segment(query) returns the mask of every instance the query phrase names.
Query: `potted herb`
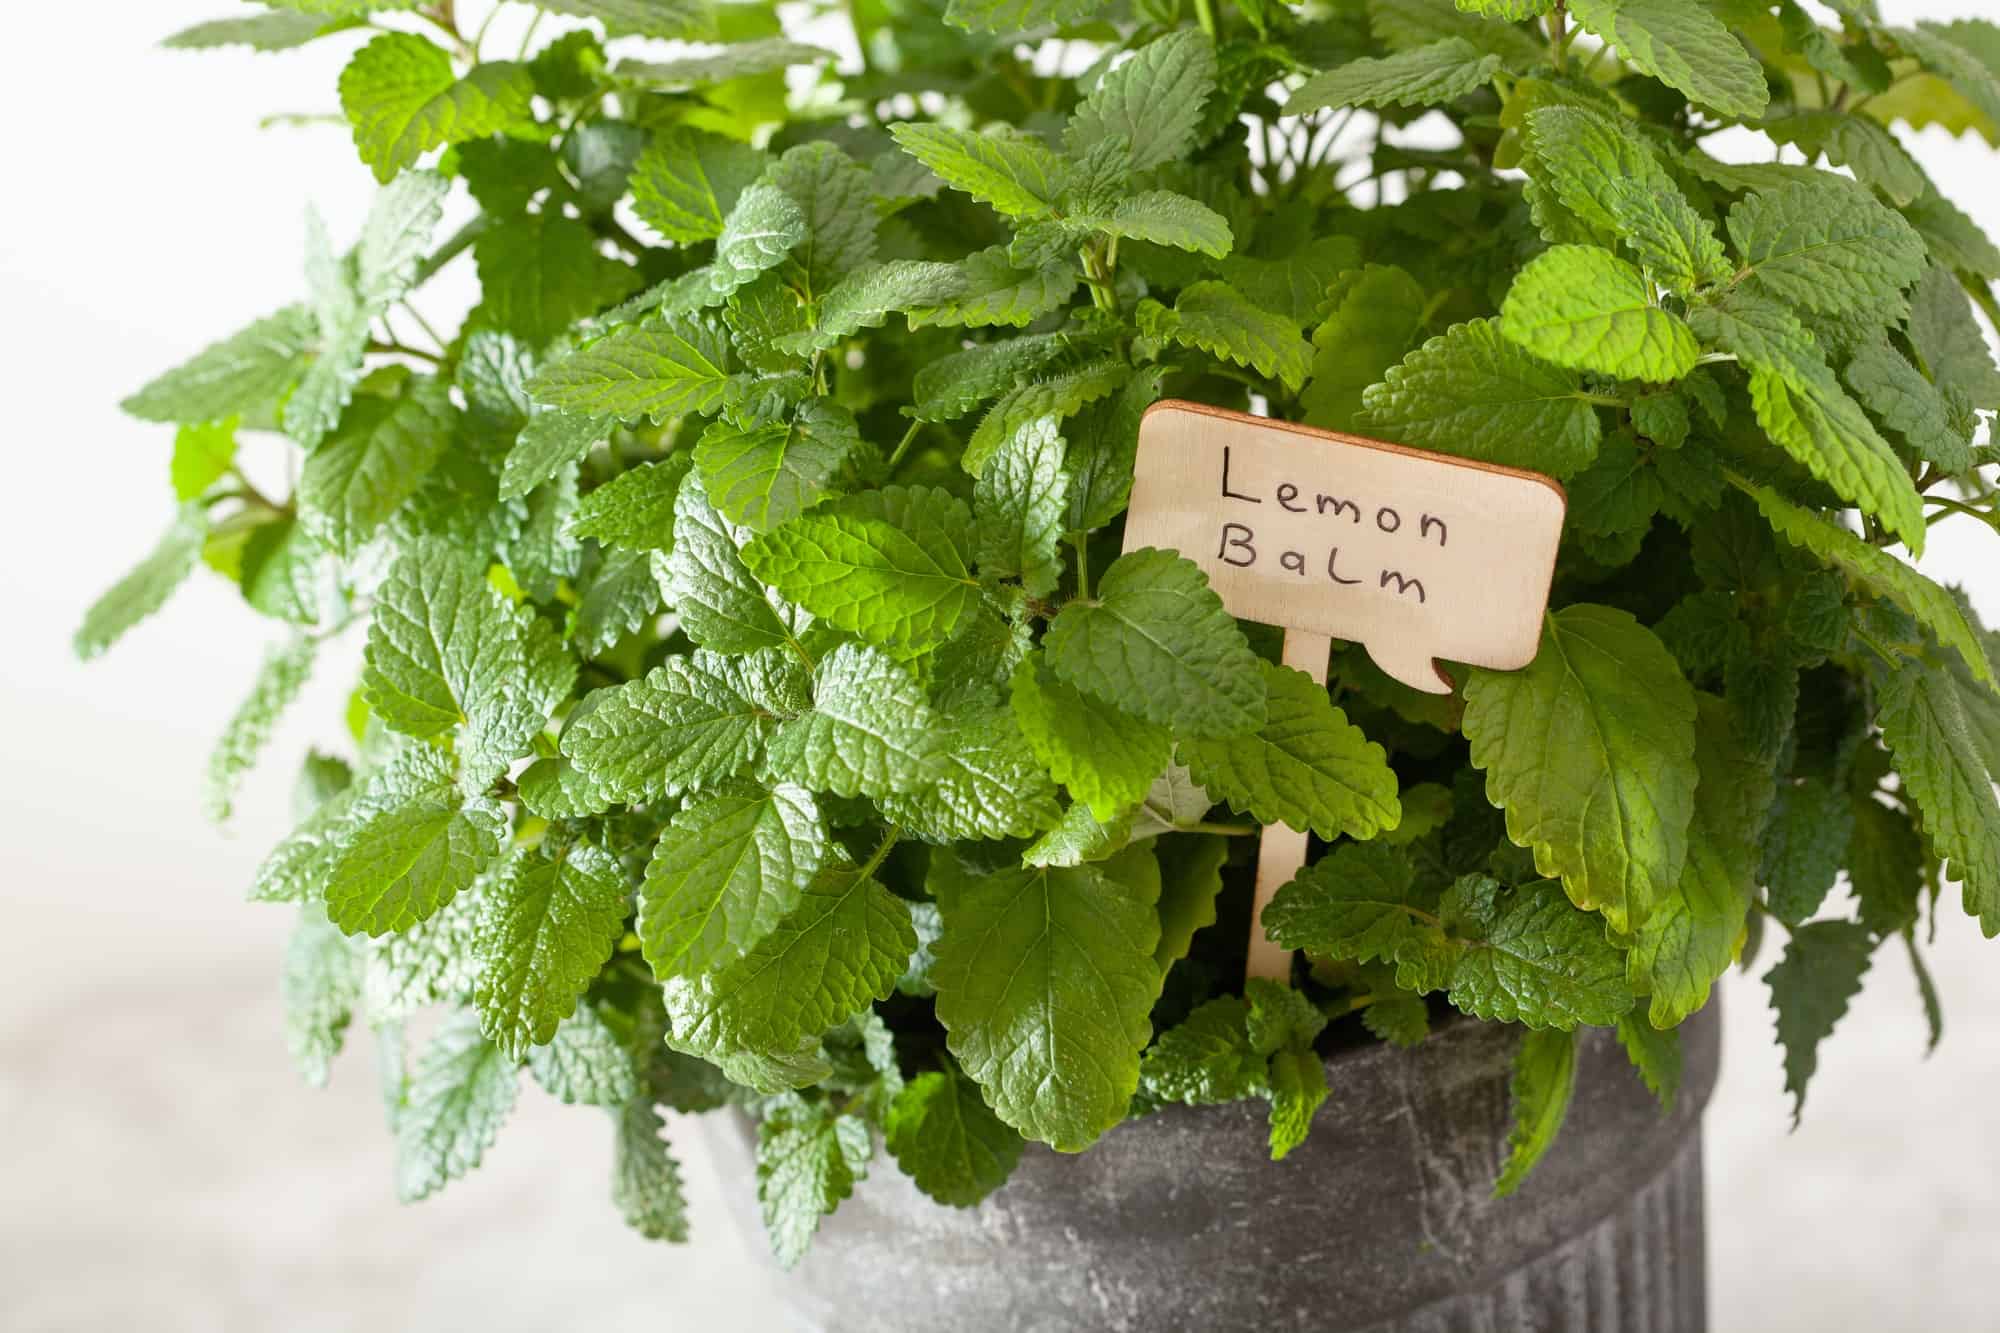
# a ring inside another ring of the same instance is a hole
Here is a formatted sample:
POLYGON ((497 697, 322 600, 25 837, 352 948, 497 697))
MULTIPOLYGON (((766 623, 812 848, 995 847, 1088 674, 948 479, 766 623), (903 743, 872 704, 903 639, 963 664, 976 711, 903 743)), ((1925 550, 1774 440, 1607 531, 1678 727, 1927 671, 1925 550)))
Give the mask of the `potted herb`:
POLYGON ((860 0, 787 9, 696 0, 541 0, 516 54, 448 0, 282 0, 175 35, 172 47, 351 42, 338 103, 380 191, 358 238, 312 229, 293 301, 142 388, 124 406, 173 430, 174 519, 154 553, 88 613, 75 646, 94 657, 204 563, 271 623, 272 653, 214 752, 207 793, 218 817, 328 643, 366 638, 346 755, 311 755, 298 781, 299 820, 250 890, 299 916, 283 970, 291 1054, 315 1084, 356 1026, 379 1046, 403 1197, 420 1200, 479 1163, 526 1079, 614 1120, 613 1200, 647 1236, 687 1234, 662 1108, 712 1112, 778 1261, 803 1265, 799 1297, 829 1326, 1546 1326, 1701 1325, 1699 1110, 1714 1070, 1714 984, 1763 952, 1794 1099, 1878 947, 1920 952, 1919 917, 1951 880, 1985 931, 2000 929, 2000 715, 1993 640, 1962 599, 1906 564, 1939 520, 1995 523, 1991 447, 1972 443, 2000 383, 1977 325, 2000 255, 1899 145, 1898 126, 2000 131, 2000 27, 1890 23, 1873 0, 1834 0, 1841 27, 1749 0, 860 0), (1234 619, 1184 552, 1122 549, 1140 417, 1163 397, 1237 409, 1558 478, 1568 505, 1539 651, 1520 670, 1458 669, 1449 695, 1401 686, 1358 644, 1336 647, 1327 688, 1283 665, 1275 629, 1234 619), (1254 923, 1297 956, 1288 975, 1244 981, 1259 829, 1310 828, 1309 861, 1254 923), (481 296, 455 331, 431 331, 405 300, 452 265, 476 267, 481 296), (1723 160, 1717 135, 1739 125, 1797 151, 1748 166, 1723 160))

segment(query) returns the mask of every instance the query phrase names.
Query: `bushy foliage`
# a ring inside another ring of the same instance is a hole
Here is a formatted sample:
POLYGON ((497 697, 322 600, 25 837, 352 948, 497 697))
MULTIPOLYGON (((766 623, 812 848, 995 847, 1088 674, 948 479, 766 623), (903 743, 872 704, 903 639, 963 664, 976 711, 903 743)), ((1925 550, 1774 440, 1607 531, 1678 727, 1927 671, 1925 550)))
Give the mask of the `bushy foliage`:
POLYGON ((1985 22, 1893 26, 1870 0, 1835 0, 1837 31, 1785 0, 871 0, 803 5, 788 35, 769 6, 689 0, 549 0, 517 59, 491 59, 448 0, 281 0, 173 37, 175 47, 353 42, 338 102, 381 193, 351 249, 313 227, 294 300, 132 395, 131 415, 173 427, 174 518, 154 554, 89 612, 76 647, 96 655, 202 565, 237 584, 278 640, 210 766, 219 816, 329 638, 366 633, 350 758, 312 757, 299 783, 300 818, 251 891, 300 915, 284 974, 294 1056, 317 1082, 357 1019, 382 1042, 403 1195, 422 1198, 480 1161, 521 1077, 615 1120, 615 1201, 647 1236, 686 1234, 660 1110, 749 1106, 762 1120, 758 1187, 776 1251, 789 1262, 886 1148, 941 1203, 970 1205, 1004 1182, 1026 1137, 1069 1151, 1166 1104, 1268 1098, 1273 1154, 1295 1146, 1329 1094, 1316 1046, 1356 1027, 1407 1045, 1448 1009, 1524 1026, 1510 1189, 1549 1145, 1574 1082, 1576 1030, 1612 1026, 1665 1100, 1679 1076, 1676 1029, 1773 927, 1788 937, 1768 977, 1795 1096, 1879 945, 1919 952, 1918 917, 1950 879, 1988 934, 2000 928, 2000 717, 1994 636, 1905 561, 1939 520, 1995 524, 1992 447, 1975 442, 2000 381, 1977 324, 2000 254, 1904 150, 1902 126, 2000 134, 2000 30, 1985 22), (1540 656, 1520 672, 1468 671, 1451 697, 1416 695, 1343 645, 1328 690, 1279 665, 1276 633, 1233 621, 1187 559, 1120 547, 1139 413, 1162 395, 1223 405, 1554 474, 1571 500, 1540 656), (1264 916, 1302 961, 1293 986, 1241 982, 1257 818, 1311 825, 1315 857, 1264 916), (482 296, 448 340, 406 345, 391 314, 443 268, 472 263, 482 296), (297 487, 271 496, 245 481, 237 450, 289 454, 297 487), (1718 134, 1735 126, 1795 151, 1749 165, 1723 160, 1718 134), (400 1024, 434 1004, 448 1016, 406 1071, 400 1024))

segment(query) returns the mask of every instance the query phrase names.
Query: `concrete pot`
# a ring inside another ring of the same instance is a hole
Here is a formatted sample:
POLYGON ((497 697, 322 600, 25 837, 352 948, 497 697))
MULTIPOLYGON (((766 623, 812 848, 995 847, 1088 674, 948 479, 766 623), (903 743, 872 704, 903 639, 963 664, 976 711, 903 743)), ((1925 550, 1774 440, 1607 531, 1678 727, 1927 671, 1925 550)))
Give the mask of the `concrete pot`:
MULTIPOLYGON (((1714 1083, 1720 1037, 1715 1004, 1684 1027, 1685 1081, 1675 1112, 1664 1118, 1608 1030, 1588 1030, 1581 1044, 1578 1090, 1560 1139, 1519 1193, 1505 1201, 1490 1197, 1511 1125, 1508 1083, 1518 1030, 1464 1019, 1446 1024, 1414 1052, 1371 1044, 1328 1057, 1330 1096, 1307 1143, 1281 1164, 1267 1160, 1262 1103, 1200 1109, 1176 1107, 1115 1129, 1086 1154, 1064 1157, 1032 1143, 1007 1186, 972 1210, 945 1209, 924 1198, 886 1156, 821 1230, 808 1257, 780 1282, 803 1327, 837 1333, 903 1330, 1300 1330, 1381 1333, 1702 1333, 1706 1326, 1700 1115, 1714 1083)), ((743 1186, 728 1191, 752 1248, 767 1254, 750 1185, 755 1130, 744 1116, 709 1118, 718 1159, 741 1172, 743 1186)))

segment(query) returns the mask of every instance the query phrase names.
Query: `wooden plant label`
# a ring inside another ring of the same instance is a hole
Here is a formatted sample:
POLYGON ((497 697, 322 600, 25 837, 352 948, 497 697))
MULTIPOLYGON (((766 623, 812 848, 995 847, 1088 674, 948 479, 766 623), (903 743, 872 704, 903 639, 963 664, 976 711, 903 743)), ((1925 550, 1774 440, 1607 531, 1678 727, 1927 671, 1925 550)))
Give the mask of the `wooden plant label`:
MULTIPOLYGON (((1553 479, 1536 474, 1170 399, 1149 407, 1141 424, 1123 549, 1169 548, 1199 564, 1232 616, 1285 628, 1284 662, 1325 683, 1332 638, 1362 643, 1386 675, 1423 692, 1448 693, 1453 684, 1435 664, 1438 658, 1501 669, 1525 667, 1537 651, 1566 505, 1565 493, 1553 479)), ((1248 975, 1288 980, 1291 958, 1255 925, 1273 894, 1305 864, 1306 833, 1272 824, 1261 835, 1248 975)))

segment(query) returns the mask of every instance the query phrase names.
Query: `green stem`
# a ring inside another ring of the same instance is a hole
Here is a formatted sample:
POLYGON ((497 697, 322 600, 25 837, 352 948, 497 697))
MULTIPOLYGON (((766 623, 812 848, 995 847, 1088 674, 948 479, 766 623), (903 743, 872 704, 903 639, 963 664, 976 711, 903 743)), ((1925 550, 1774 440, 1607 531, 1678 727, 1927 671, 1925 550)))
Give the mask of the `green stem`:
POLYGON ((422 285, 459 255, 470 248, 479 235, 493 225, 491 217, 482 213, 468 222, 455 233, 436 251, 420 265, 412 281, 413 288, 422 285))
POLYGON ((1194 0, 1197 19, 1202 29, 1213 43, 1218 39, 1218 26, 1212 0, 1194 0))
POLYGON ((546 15, 546 11, 537 9, 533 17, 526 28, 516 54, 517 62, 526 60, 533 39, 546 15))
POLYGON ((887 460, 886 469, 891 476, 921 430, 924 423, 920 421, 913 421, 887 460))
POLYGON ((860 869, 857 878, 866 879, 878 868, 899 840, 902 832, 901 826, 891 824, 888 829, 883 841, 860 869))
POLYGON ((1957 512, 1974 517, 1990 526, 2000 527, 2000 520, 1993 514, 1948 497, 1926 495, 1925 499, 1928 503, 1940 506, 1940 511, 1927 517, 1927 524, 1933 524, 1957 512))
POLYGON ((1072 535, 1072 540, 1077 552, 1078 597, 1087 600, 1090 596, 1090 574, 1088 548, 1088 534, 1080 532, 1072 535))
POLYGON ((484 19, 472 37, 471 42, 475 62, 479 56, 480 49, 493 23, 504 6, 504 0, 495 0, 484 19))
POLYGON ((1629 400, 1617 396, 1579 392, 1573 395, 1580 400, 1595 406, 1626 408, 1630 406, 1629 400))
POLYGON ((429 323, 415 306, 408 299, 404 299, 398 304, 412 318, 437 347, 442 352, 448 347, 448 343, 429 323))
POLYGON ((415 348, 393 341, 371 340, 367 347, 368 351, 374 353, 403 355, 422 360, 434 366, 442 365, 442 357, 422 349, 415 348))
POLYGON ((1252 825, 1237 825, 1199 821, 1194 823, 1177 826, 1177 831, 1189 833, 1202 833, 1230 837, 1246 837, 1259 835, 1262 831, 1260 827, 1252 825))

